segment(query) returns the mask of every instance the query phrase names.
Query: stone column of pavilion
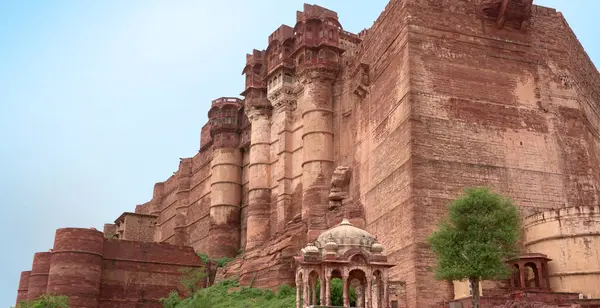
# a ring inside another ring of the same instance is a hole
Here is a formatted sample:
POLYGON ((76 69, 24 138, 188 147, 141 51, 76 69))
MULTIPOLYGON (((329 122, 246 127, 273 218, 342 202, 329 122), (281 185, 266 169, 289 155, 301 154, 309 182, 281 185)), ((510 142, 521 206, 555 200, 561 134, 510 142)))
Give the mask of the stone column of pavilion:
POLYGON ((296 48, 292 55, 296 61, 296 73, 299 79, 298 108, 302 110, 303 133, 302 137, 303 145, 302 183, 303 187, 302 204, 302 217, 308 226, 308 240, 316 238, 327 226, 325 216, 327 208, 331 177, 334 169, 333 134, 333 108, 332 103, 333 87, 340 65, 339 32, 341 28, 336 13, 318 6, 314 6, 305 4, 304 11, 297 13, 297 23, 294 29, 296 40, 296 48))
POLYGON ((242 196, 242 154, 239 147, 240 137, 240 128, 242 113, 242 101, 237 98, 229 98, 223 97, 213 101, 208 116, 211 123, 211 135, 213 139, 213 157, 211 163, 211 192, 209 238, 209 245, 207 252, 209 256, 215 258, 236 256, 240 248, 241 235, 240 230, 240 216, 242 196))
POLYGON ((285 229, 286 223, 292 219, 292 128, 292 113, 296 105, 296 99, 293 93, 294 75, 294 63, 290 55, 294 47, 293 38, 293 28, 283 24, 269 36, 269 45, 266 51, 267 65, 266 79, 267 83, 267 96, 273 108, 271 135, 271 141, 274 142, 275 157, 273 157, 272 173, 276 182, 276 226, 272 226, 272 233, 282 233, 285 229))
POLYGON ((185 229, 187 225, 187 212, 189 205, 189 199, 188 199, 190 187, 190 179, 192 172, 192 158, 180 159, 179 169, 177 174, 178 180, 177 195, 178 201, 175 210, 176 211, 175 218, 174 237, 173 244, 178 245, 187 245, 187 234, 185 229))
POLYGON ((251 134, 249 151, 248 182, 248 199, 247 222, 246 245, 245 250, 249 251, 264 244, 270 238, 271 178, 270 140, 271 130, 271 106, 267 99, 266 89, 262 76, 262 68, 264 53, 255 49, 252 54, 248 54, 246 58, 246 65, 243 72, 246 76, 246 86, 241 95, 245 96, 245 112, 251 124, 251 134))

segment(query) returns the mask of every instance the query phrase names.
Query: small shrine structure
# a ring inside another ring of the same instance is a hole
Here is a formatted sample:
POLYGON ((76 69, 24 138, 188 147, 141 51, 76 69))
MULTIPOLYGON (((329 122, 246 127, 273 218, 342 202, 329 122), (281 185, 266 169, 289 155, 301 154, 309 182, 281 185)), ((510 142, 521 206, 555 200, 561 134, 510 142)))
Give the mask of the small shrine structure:
POLYGON ((379 308, 387 307, 389 302, 388 285, 388 269, 394 265, 387 263, 387 257, 382 254, 383 246, 378 243, 376 238, 366 231, 352 225, 346 218, 341 223, 324 232, 312 243, 307 244, 294 259, 296 267, 296 284, 297 288, 296 301, 296 308, 304 308, 319 304, 326 306, 331 306, 331 295, 330 291, 332 278, 340 278, 343 282, 343 307, 350 307, 350 287, 354 288, 357 295, 356 307, 379 308))
POLYGON ((535 253, 528 253, 521 255, 517 258, 508 261, 508 263, 513 269, 513 274, 510 280, 510 285, 513 290, 527 290, 550 291, 550 286, 548 270, 548 262, 551 261, 545 254, 535 253))

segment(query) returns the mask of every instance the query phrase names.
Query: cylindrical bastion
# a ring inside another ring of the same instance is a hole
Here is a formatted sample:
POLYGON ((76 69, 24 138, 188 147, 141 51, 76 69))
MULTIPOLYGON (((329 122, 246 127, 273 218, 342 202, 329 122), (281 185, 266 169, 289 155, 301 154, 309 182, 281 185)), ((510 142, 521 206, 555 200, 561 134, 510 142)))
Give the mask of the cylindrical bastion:
POLYGON ((27 300, 33 300, 37 298, 42 294, 46 293, 49 270, 50 266, 50 262, 51 252, 39 252, 34 254, 31 273, 28 280, 28 285, 27 300))
POLYGON ((16 306, 17 305, 22 301, 27 300, 28 289, 29 285, 29 279, 31 272, 32 271, 22 271, 20 277, 18 291, 16 302, 16 306))
POLYGON ((101 281, 102 259, 104 238, 103 233, 96 230, 76 228, 63 228, 56 231, 54 246, 48 280, 47 293, 65 295, 69 297, 69 306, 72 308, 97 308, 101 281))
POLYGON ((562 292, 578 292, 594 298, 600 298, 600 206, 578 206, 546 211, 526 217, 524 222, 525 236, 525 246, 527 251, 546 254, 552 261, 548 263, 549 267, 550 284, 553 291, 562 292))

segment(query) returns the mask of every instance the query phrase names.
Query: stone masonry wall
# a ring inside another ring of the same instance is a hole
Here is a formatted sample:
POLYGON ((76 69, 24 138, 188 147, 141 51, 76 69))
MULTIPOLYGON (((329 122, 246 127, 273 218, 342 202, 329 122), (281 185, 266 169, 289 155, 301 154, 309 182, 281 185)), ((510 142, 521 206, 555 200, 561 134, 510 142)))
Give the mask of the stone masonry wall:
POLYGON ((180 269, 188 267, 201 267, 201 262, 190 247, 173 246, 168 244, 146 243, 118 240, 107 240, 104 244, 102 267, 102 281, 100 289, 99 303, 101 308, 126 307, 163 307, 158 301, 161 297, 166 297, 171 291, 176 290, 181 294, 186 294, 187 290, 183 289, 179 282, 181 277, 180 269))
MULTIPOLYGON (((432 305, 432 301, 446 298, 447 288, 434 280, 426 268, 434 262, 426 244, 426 239, 446 210, 446 205, 467 186, 488 185, 513 199, 525 215, 541 210, 576 205, 597 204, 598 183, 592 167, 594 156, 587 148, 590 141, 589 127, 582 126, 585 103, 575 91, 570 91, 558 81, 556 67, 572 67, 556 56, 571 51, 562 43, 573 39, 564 29, 563 18, 553 10, 534 6, 532 21, 522 30, 507 27, 499 30, 493 21, 485 21, 480 18, 476 1, 453 1, 452 5, 441 6, 438 1, 409 1, 407 5, 410 13, 408 36, 410 77, 410 94, 411 168, 412 172, 411 205, 415 221, 424 221, 411 230, 414 237, 416 286, 417 291, 433 295, 416 300, 416 306, 425 307, 432 305)), ((580 65, 590 70, 590 60, 580 65)), ((585 84, 577 84, 584 89, 585 84)))
MULTIPOLYGON (((399 265, 391 269, 392 278, 405 281, 407 302, 410 307, 432 305, 432 300, 442 301, 452 298, 452 285, 436 283, 426 268, 434 262, 425 241, 445 212, 445 206, 468 186, 488 185, 514 199, 526 215, 542 210, 575 205, 597 204, 600 177, 598 95, 599 75, 561 15, 552 9, 534 6, 532 19, 521 31, 510 25, 498 30, 494 22, 482 19, 478 1, 440 1, 392 0, 370 29, 361 33, 362 41, 353 58, 347 58, 331 92, 333 112, 333 166, 351 166, 350 196, 343 209, 324 211, 328 228, 343 216, 363 220, 368 231, 378 235, 391 261, 399 265), (357 71, 362 64, 368 80, 364 95, 356 92, 357 71), (422 291, 435 295, 426 298, 418 297, 422 291)), ((298 217, 306 187, 302 187, 305 125, 302 118, 305 102, 300 99, 298 107, 286 116, 290 142, 280 143, 283 122, 279 113, 274 113, 271 132, 271 244, 294 236, 280 226, 276 199, 282 174, 291 174, 291 217, 298 217), (291 166, 278 164, 283 149, 290 153, 291 166)), ((249 261, 238 267, 247 272, 250 264, 264 264, 266 251, 244 257, 249 261)), ((243 207, 248 203, 246 187, 243 191, 243 207)), ((244 184, 249 170, 244 169, 244 184)), ((202 237, 199 232, 189 238, 202 237)))
POLYGON ((66 228, 57 230, 53 252, 36 253, 31 272, 22 272, 17 300, 33 300, 45 293, 69 296, 70 308, 152 307, 163 307, 158 300, 166 296, 175 289, 182 294, 187 294, 180 283, 182 268, 199 268, 204 265, 191 246, 176 246, 164 243, 148 243, 115 239, 105 239, 103 233, 92 229, 66 228), (45 279, 31 279, 33 273, 45 279))
MULTIPOLYGON (((147 303, 152 307, 157 297, 175 284, 177 268, 183 264, 194 265, 194 252, 233 256, 247 247, 251 248, 218 275, 223 278, 240 276, 242 284, 273 288, 294 281, 291 259, 306 242, 345 217, 378 237, 391 264, 390 279, 404 283, 406 307, 436 307, 453 298, 452 284, 435 281, 427 268, 434 263, 426 239, 446 212, 446 205, 469 186, 488 185, 513 199, 525 215, 563 207, 596 205, 600 200, 600 76, 560 13, 534 5, 531 20, 520 30, 510 22, 500 30, 494 21, 482 18, 478 0, 391 0, 372 27, 356 36, 344 33, 355 45, 325 76, 318 69, 311 75, 299 70, 283 101, 273 96, 271 114, 253 118, 254 131, 244 111, 244 101, 225 97, 212 102, 211 121, 202 128, 199 153, 190 158, 181 159, 179 169, 166 180, 155 185, 152 200, 136 207, 136 213, 157 216, 152 240, 161 244, 105 240, 100 301, 106 307, 147 303), (338 207, 327 204, 332 172, 339 166, 349 166, 348 196, 338 207), (232 106, 241 116, 231 124, 216 116, 222 104, 232 106), (249 149, 258 147, 263 155, 250 157, 249 149)), ((48 256, 39 254, 30 275, 24 274, 19 297, 44 290, 48 272, 48 256)), ((266 60, 258 51, 249 57, 252 68, 266 60)), ((255 91, 263 85, 249 77, 255 91)), ((270 40, 269 53, 279 43, 270 40)), ((304 6, 312 11, 323 8, 304 6)), ((282 32, 293 28, 281 26, 282 32)))

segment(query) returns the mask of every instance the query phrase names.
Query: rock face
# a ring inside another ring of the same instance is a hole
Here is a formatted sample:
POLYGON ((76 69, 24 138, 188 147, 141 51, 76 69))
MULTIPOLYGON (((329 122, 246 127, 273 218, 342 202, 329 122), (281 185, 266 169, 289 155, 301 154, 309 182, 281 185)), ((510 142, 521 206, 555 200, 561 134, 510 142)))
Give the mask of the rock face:
MULTIPOLYGON (((452 284, 435 281, 427 269, 434 261, 426 240, 446 211, 446 204, 469 186, 486 185, 512 198, 526 215, 564 207, 597 205, 600 197, 600 76, 561 14, 552 9, 534 5, 528 0, 391 0, 372 27, 355 35, 341 29, 337 13, 315 5, 306 5, 298 12, 294 27, 283 25, 270 35, 265 50, 254 50, 246 56, 244 99, 220 98, 212 102, 208 123, 201 129, 200 150, 194 157, 182 159, 178 171, 164 182, 155 184, 152 200, 136 207, 135 213, 155 216, 153 241, 188 246, 214 257, 239 257, 229 268, 220 270, 218 278, 240 276, 242 283, 260 287, 274 287, 295 281, 292 259, 305 244, 345 218, 374 235, 385 248, 389 262, 397 265, 390 269, 390 280, 403 282, 401 305, 408 307, 433 307, 453 298, 452 284)), ((29 293, 41 279, 34 270, 29 276, 29 293)))

